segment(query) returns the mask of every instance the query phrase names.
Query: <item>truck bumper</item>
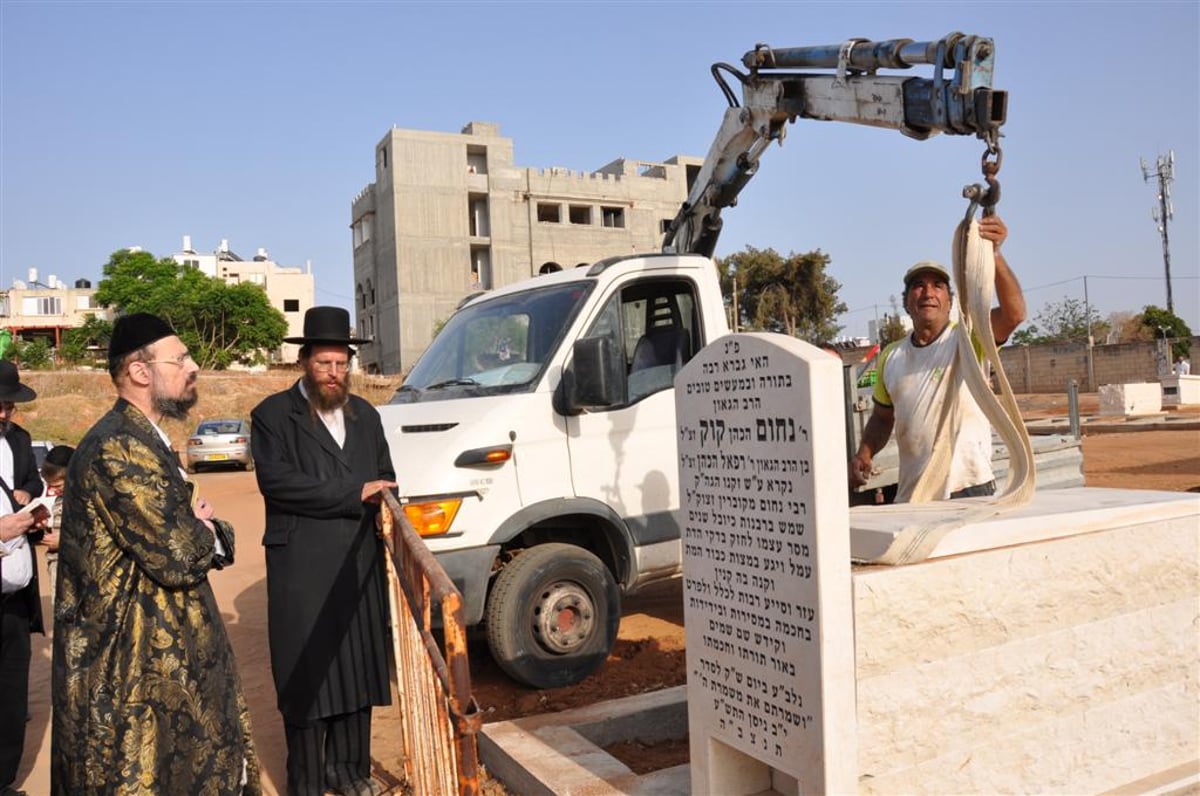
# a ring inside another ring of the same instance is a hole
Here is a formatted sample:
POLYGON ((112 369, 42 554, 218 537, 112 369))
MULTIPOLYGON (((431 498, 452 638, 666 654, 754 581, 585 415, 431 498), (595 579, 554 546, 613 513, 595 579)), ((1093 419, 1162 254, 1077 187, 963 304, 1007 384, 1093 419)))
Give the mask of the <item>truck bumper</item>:
POLYGON ((483 620, 485 604, 491 569, 500 549, 499 545, 487 545, 487 546, 435 553, 436 558, 462 596, 463 600, 464 620, 466 626, 475 626, 483 620))

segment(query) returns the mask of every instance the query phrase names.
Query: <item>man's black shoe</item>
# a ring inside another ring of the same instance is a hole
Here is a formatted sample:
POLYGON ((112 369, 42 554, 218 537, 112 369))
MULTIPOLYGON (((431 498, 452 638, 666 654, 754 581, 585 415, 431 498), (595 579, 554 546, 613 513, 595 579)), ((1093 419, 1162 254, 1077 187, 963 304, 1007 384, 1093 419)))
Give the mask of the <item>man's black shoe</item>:
MULTIPOLYGON (((356 780, 350 783, 345 784, 327 785, 327 790, 340 796, 379 796, 385 792, 384 788, 372 779, 366 779, 364 780, 356 780)), ((0 796, 7 796, 7 794, 0 794, 0 796)))

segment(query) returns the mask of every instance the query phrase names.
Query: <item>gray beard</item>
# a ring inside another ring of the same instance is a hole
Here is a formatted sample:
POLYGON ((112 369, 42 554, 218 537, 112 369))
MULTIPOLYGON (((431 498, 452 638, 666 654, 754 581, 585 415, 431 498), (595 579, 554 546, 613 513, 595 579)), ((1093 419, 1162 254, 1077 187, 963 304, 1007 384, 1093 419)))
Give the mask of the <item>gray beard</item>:
POLYGON ((190 409, 194 407, 198 400, 198 393, 193 393, 190 398, 172 398, 156 393, 152 397, 154 408, 162 417, 179 420, 185 419, 188 415, 190 409))

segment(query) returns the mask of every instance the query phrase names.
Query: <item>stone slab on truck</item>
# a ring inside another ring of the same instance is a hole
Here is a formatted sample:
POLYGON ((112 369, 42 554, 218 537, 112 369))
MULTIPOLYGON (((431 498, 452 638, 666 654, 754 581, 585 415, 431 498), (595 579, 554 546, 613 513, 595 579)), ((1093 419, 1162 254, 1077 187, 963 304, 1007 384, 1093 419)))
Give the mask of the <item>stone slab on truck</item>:
POLYGON ((713 256, 723 208, 733 205, 771 141, 782 141, 788 123, 798 118, 841 121, 890 128, 921 141, 939 132, 976 135, 986 143, 984 163, 999 164, 999 126, 1004 123, 1006 94, 992 89, 992 40, 956 33, 932 42, 854 40, 826 47, 773 49, 760 45, 743 56, 744 72, 722 63, 712 70, 730 105, 712 148, 664 241, 664 252, 615 258, 470 296, 460 305, 415 365, 389 405, 380 407, 408 517, 463 594, 466 623, 484 626, 490 651, 501 669, 518 681, 545 689, 579 682, 603 662, 615 643, 622 596, 681 571, 673 375, 698 351, 730 331, 713 256), (932 67, 933 77, 881 74, 920 65, 932 67), (742 84, 739 103, 725 76, 742 84))

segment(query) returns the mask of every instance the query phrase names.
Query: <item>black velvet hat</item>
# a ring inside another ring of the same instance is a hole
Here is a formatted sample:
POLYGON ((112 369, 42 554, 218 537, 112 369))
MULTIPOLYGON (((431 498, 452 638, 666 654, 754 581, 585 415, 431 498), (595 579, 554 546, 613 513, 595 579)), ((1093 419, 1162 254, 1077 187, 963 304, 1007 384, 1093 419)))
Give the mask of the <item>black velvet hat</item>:
POLYGON ((176 335, 175 331, 168 322, 157 316, 147 313, 136 313, 122 316, 115 322, 108 350, 108 358, 110 363, 129 353, 166 337, 176 335))
POLYGON ((341 307, 325 306, 314 306, 306 311, 304 319, 303 336, 284 338, 284 342, 296 344, 331 345, 353 345, 371 342, 353 337, 351 330, 349 311, 341 307))
POLYGON ((0 360, 0 401, 19 403, 31 401, 36 398, 36 391, 20 383, 18 368, 14 363, 6 360, 0 360))
POLYGON ((67 445, 58 445, 51 448, 47 453, 45 457, 44 462, 60 467, 67 467, 71 456, 74 452, 74 448, 67 445))

